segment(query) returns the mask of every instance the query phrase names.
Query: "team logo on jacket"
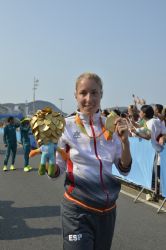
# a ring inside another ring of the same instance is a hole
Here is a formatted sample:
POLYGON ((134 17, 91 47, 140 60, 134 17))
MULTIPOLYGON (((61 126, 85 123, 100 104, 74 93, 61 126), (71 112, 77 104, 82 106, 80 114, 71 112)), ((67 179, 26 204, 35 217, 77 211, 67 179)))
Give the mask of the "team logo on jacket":
POLYGON ((69 241, 80 241, 82 237, 82 234, 76 234, 72 235, 69 235, 69 241))
POLYGON ((73 138, 80 138, 81 136, 79 131, 75 131, 73 134, 73 138))

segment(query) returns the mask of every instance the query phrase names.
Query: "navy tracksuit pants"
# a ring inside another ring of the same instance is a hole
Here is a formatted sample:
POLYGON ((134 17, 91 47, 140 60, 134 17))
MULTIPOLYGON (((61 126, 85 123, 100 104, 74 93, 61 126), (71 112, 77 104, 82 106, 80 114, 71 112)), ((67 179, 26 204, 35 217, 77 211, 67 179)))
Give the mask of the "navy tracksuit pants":
POLYGON ((63 250, 110 250, 114 231, 116 216, 116 208, 113 208, 111 211, 103 213, 97 213, 89 210, 85 210, 85 209, 71 202, 64 198, 62 205, 62 216, 63 238, 63 250))

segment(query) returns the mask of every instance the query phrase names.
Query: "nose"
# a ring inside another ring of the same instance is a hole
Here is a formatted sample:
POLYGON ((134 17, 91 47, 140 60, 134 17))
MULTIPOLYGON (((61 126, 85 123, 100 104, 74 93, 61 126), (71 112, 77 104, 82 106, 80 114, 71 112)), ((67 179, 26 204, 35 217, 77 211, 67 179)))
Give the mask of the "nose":
POLYGON ((86 102, 90 102, 92 100, 92 96, 91 93, 87 93, 86 98, 86 102))

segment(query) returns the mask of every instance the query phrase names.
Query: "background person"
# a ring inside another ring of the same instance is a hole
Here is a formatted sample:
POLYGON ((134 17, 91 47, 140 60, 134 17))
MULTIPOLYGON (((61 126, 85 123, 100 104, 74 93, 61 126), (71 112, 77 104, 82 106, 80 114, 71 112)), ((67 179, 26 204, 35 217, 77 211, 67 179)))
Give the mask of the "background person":
POLYGON ((15 161, 16 154, 17 148, 17 143, 16 130, 19 126, 19 124, 15 123, 14 117, 10 116, 7 120, 7 124, 4 128, 4 133, 3 138, 4 144, 6 148, 6 152, 4 162, 3 171, 7 171, 8 160, 9 160, 10 154, 11 152, 11 163, 10 170, 14 170, 16 169, 14 165, 15 161))
POLYGON ((162 114, 165 126, 166 126, 166 107, 163 107, 162 114))
POLYGON ((159 119, 154 117, 154 111, 151 105, 143 105, 140 110, 140 113, 139 113, 141 121, 143 121, 143 125, 138 128, 132 130, 136 133, 136 135, 144 139, 151 140, 152 144, 157 153, 161 151, 166 140, 166 128, 164 123, 159 119))
POLYGON ((164 123, 164 117, 162 113, 163 109, 163 105, 161 104, 155 104, 153 108, 154 110, 154 116, 160 120, 160 121, 164 123))
POLYGON ((21 141, 22 147, 23 145, 24 157, 24 172, 29 172, 32 168, 29 164, 29 155, 31 148, 30 138, 29 134, 31 129, 30 126, 30 122, 29 118, 24 118, 21 120, 20 127, 21 141))
POLYGON ((156 155, 157 169, 153 169, 152 182, 152 189, 156 189, 154 193, 152 194, 148 192, 146 196, 146 200, 151 201, 151 200, 158 201, 159 190, 157 181, 158 182, 157 178, 160 178, 160 174, 159 167, 160 163, 159 158, 159 154, 158 154, 163 148, 163 146, 166 140, 166 128, 162 121, 158 118, 154 118, 154 111, 152 106, 150 105, 143 105, 141 108, 140 113, 140 117, 144 122, 144 126, 141 127, 133 130, 137 136, 148 140, 151 140, 152 145, 156 151, 156 155))
POLYGON ((128 118, 129 118, 131 122, 138 122, 139 118, 139 113, 138 109, 136 105, 129 105, 128 108, 128 118))

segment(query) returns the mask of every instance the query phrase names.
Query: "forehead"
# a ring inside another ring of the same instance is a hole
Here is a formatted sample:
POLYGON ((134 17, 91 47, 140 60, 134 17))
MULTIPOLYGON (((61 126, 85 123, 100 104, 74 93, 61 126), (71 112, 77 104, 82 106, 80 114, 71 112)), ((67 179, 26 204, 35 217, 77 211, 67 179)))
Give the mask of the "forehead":
POLYGON ((77 85, 77 91, 80 90, 78 91, 83 90, 88 90, 86 91, 93 90, 101 90, 101 88, 100 84, 95 81, 94 79, 84 78, 82 79, 81 79, 77 85))

